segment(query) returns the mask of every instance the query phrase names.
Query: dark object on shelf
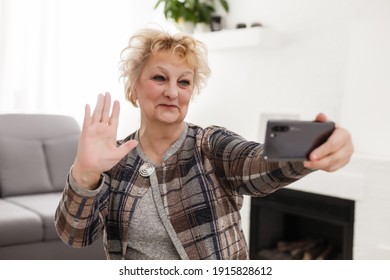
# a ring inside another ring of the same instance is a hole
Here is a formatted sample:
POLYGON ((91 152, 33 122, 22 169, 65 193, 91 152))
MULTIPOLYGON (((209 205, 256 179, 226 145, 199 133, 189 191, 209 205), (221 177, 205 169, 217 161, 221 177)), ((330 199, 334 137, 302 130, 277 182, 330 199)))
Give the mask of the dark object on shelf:
POLYGON ((222 17, 220 16, 213 16, 211 17, 211 21, 210 25, 211 31, 218 31, 222 30, 222 17))
POLYGON ((246 28, 247 27, 245 23, 238 23, 236 26, 237 29, 246 28))
POLYGON ((251 27, 262 27, 262 24, 258 22, 255 22, 251 24, 251 27))

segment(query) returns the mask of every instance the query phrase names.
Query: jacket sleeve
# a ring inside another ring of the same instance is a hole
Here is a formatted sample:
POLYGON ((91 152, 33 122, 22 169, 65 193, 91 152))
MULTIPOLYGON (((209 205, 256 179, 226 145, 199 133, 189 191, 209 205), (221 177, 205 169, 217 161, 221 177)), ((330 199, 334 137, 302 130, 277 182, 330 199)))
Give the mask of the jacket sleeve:
POLYGON ((263 159, 263 145, 259 143, 245 140, 244 138, 230 131, 223 128, 215 126, 205 130, 203 145, 203 150, 206 150, 210 159, 214 166, 217 176, 223 181, 224 185, 233 188, 237 193, 256 196, 264 196, 301 178, 313 171, 305 168, 302 162, 288 162, 284 161, 278 162, 268 162, 263 159))
POLYGON ((95 190, 91 191, 79 188, 72 178, 71 173, 69 172, 67 181, 60 201, 55 213, 55 227, 58 235, 64 242, 74 247, 83 247, 92 244, 99 236, 103 228, 103 221, 107 211, 109 186, 110 178, 105 173, 101 177, 99 187, 95 190))

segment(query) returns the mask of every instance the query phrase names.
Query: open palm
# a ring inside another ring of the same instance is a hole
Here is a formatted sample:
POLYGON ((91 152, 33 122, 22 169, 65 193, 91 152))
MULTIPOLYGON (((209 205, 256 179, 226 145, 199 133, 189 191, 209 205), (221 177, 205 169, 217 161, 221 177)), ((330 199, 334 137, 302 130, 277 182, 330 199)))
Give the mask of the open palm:
POLYGON ((95 187, 100 177, 101 173, 110 169, 115 165, 134 148, 137 144, 136 140, 131 140, 118 147, 116 141, 119 115, 120 111, 120 106, 118 100, 113 103, 111 115, 110 113, 111 107, 111 97, 109 93, 104 94, 106 95, 99 94, 95 108, 92 114, 89 105, 86 105, 84 119, 77 155, 73 166, 72 173, 74 180, 82 187, 90 189, 95 187))

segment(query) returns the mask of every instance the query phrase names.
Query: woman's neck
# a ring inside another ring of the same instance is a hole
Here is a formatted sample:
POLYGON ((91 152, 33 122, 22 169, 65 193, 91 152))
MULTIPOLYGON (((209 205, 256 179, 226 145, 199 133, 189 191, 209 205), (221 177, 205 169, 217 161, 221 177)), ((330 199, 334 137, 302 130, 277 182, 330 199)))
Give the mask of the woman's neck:
POLYGON ((139 143, 142 149, 146 156, 156 164, 161 164, 163 159, 164 155, 167 151, 177 140, 183 132, 186 124, 182 122, 177 124, 171 124, 167 125, 163 124, 153 124, 143 125, 142 122, 138 133, 139 143))

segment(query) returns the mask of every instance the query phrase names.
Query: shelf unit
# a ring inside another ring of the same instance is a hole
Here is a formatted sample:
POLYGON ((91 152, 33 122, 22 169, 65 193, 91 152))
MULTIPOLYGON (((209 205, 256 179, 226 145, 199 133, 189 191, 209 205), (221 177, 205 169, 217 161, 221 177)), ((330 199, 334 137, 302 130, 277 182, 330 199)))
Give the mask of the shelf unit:
POLYGON ((209 51, 228 49, 242 48, 251 47, 277 47, 282 45, 281 35, 270 29, 262 27, 251 27, 253 28, 233 29, 225 29, 220 31, 212 32, 198 33, 194 34, 195 38, 205 43, 208 47, 209 51))

